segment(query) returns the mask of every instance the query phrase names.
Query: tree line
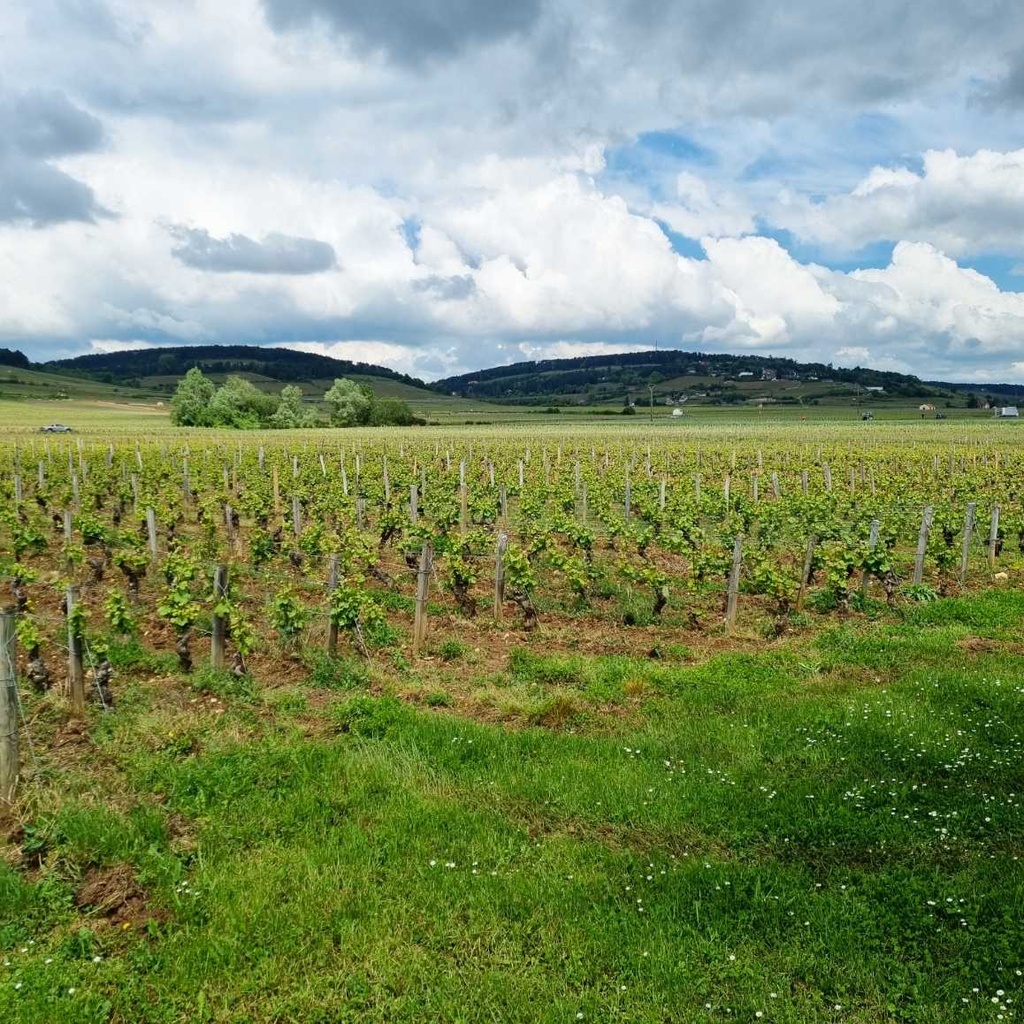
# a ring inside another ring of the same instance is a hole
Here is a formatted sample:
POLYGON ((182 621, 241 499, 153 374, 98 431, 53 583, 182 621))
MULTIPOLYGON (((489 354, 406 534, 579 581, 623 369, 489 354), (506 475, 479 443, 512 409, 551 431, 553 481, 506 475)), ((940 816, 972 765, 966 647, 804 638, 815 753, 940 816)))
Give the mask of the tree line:
MULTIPOLYGON (((176 425, 250 430, 312 428, 325 425, 317 407, 306 402, 301 388, 295 384, 284 385, 278 397, 263 391, 244 377, 231 376, 219 387, 197 367, 192 367, 181 380, 171 401, 171 421, 176 425)), ((345 378, 337 378, 324 396, 328 424, 337 427, 424 424, 424 420, 414 415, 408 404, 396 398, 377 396, 370 386, 345 378)))

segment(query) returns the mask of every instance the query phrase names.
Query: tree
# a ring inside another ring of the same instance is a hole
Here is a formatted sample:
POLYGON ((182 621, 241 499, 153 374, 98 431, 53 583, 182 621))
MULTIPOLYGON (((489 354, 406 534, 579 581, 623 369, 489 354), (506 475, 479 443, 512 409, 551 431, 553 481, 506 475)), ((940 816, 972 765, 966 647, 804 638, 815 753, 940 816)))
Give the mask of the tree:
POLYGON ((372 391, 361 387, 349 378, 337 378, 329 391, 325 394, 324 400, 330 407, 331 424, 338 426, 352 426, 368 423, 372 404, 372 391))
POLYGON ((316 426, 316 414, 313 409, 305 408, 303 402, 303 393, 300 387, 296 385, 287 385, 282 388, 279 404, 270 421, 271 426, 278 429, 291 429, 316 426))
POLYGON ((0 365, 19 368, 28 369, 31 365, 29 360, 21 350, 16 350, 5 348, 0 348, 0 365))
POLYGON ((170 416, 173 424, 184 426, 212 426, 211 406, 216 390, 214 383, 207 378, 198 367, 192 367, 179 383, 171 402, 170 416))
POLYGON ((421 422, 413 413, 408 404, 396 398, 386 398, 376 399, 372 402, 369 421, 371 425, 391 425, 408 426, 421 422))
POLYGON ((211 425, 240 429, 258 429, 268 424, 276 408, 274 399, 257 388, 249 380, 238 376, 229 376, 222 387, 217 390, 210 404, 211 425))

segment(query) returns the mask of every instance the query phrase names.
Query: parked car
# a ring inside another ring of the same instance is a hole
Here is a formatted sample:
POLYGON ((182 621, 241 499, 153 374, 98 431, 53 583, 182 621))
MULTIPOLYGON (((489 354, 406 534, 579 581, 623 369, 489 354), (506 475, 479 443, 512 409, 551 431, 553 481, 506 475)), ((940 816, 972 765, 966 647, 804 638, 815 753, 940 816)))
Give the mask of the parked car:
POLYGON ((41 432, 56 433, 68 433, 73 432, 73 428, 67 425, 58 423, 54 423, 52 424, 41 427, 41 432))

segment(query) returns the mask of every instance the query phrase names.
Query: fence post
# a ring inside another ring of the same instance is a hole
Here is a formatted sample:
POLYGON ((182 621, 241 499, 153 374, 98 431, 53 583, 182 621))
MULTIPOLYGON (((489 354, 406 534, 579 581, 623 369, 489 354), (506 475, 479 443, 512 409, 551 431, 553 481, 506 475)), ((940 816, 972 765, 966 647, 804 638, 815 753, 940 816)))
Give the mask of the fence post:
POLYGON ((146 517, 148 541, 151 557, 155 560, 158 554, 157 534, 155 512, 151 506, 146 512, 146 517))
POLYGON ((76 617, 74 613, 79 601, 79 591, 77 586, 69 585, 66 592, 66 604, 68 631, 69 671, 69 691, 73 714, 78 717, 84 717, 85 703, 84 673, 82 643, 75 626, 76 617))
POLYGON ((15 614, 6 610, 0 614, 0 802, 12 802, 19 774, 18 698, 17 689, 15 614))
POLYGON ((228 566, 219 564, 214 571, 214 598, 215 608, 212 619, 211 640, 211 668, 216 671, 222 670, 225 662, 225 647, 227 628, 227 621, 225 617, 217 612, 216 607, 227 595, 228 580, 228 566))
POLYGON ((302 529, 302 517, 300 503, 298 495, 293 495, 292 504, 293 529, 296 540, 301 537, 302 529))
POLYGON ((799 588, 796 600, 796 610, 799 611, 802 609, 811 573, 813 558, 816 546, 816 538, 812 535, 808 541, 799 588))
POLYGON ((333 595, 337 588, 339 580, 339 554, 332 554, 330 558, 329 567, 328 592, 329 596, 329 619, 327 645, 328 656, 335 657, 337 653, 338 627, 331 610, 333 606, 333 595))
POLYGON ((930 506, 925 508, 920 529, 916 553, 913 580, 915 586, 921 584, 923 577, 923 570, 924 560, 933 514, 933 510, 930 506))
POLYGON ((975 523, 976 511, 976 502, 969 502, 967 506, 963 537, 961 566, 960 573, 960 582, 962 586, 966 579, 968 568, 969 551, 975 523))
POLYGON ((410 523, 415 526, 418 521, 418 486, 414 483, 410 485, 409 511, 410 515, 410 523))
MULTIPOLYGON (((880 521, 876 519, 871 521, 868 545, 868 551, 873 552, 878 542, 880 531, 880 521)), ((861 590, 861 595, 863 599, 867 596, 869 583, 869 573, 865 570, 862 571, 861 590)))
POLYGON ((990 531, 989 536, 988 555, 990 570, 994 571, 996 560, 996 552, 999 528, 1000 507, 997 503, 992 509, 990 531))
POLYGON ((426 633, 427 619, 427 603, 429 576, 432 566, 432 546, 428 540, 422 547, 417 579, 417 592, 415 609, 413 647, 413 655, 418 656, 419 650, 426 633))
POLYGON ((732 630, 735 624, 738 602, 739 581, 742 555, 742 546, 743 534, 737 534, 734 543, 731 569, 728 584, 726 619, 726 627, 728 631, 732 630))
POLYGON ((499 623, 503 621, 503 610, 505 586, 505 574, 504 557, 507 546, 508 538, 506 532, 502 531, 498 534, 496 550, 495 569, 494 604, 494 618, 499 623))

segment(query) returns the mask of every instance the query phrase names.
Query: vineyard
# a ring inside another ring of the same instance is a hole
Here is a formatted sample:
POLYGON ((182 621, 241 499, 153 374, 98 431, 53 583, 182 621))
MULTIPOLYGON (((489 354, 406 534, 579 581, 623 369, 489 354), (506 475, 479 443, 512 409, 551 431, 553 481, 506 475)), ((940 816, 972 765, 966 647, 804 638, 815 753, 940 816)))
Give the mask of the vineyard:
POLYGON ((62 674, 45 662, 72 631, 95 662, 96 638, 146 636, 158 650, 175 652, 184 672, 200 659, 241 674, 269 636, 284 650, 315 644, 336 655, 339 643, 365 657, 376 647, 418 654, 428 631, 441 640, 455 617, 530 631, 546 618, 595 618, 625 626, 655 623, 708 631, 734 628, 738 617, 782 633, 797 613, 848 615, 876 602, 924 601, 983 584, 1024 556, 1024 461, 1018 451, 980 445, 882 446, 869 450, 808 444, 799 447, 680 443, 640 444, 604 437, 586 445, 546 442, 461 444, 405 440, 337 446, 51 443, 4 450, 5 484, 1 540, 21 637, 40 677, 62 674))
MULTIPOLYGON (((415 750, 465 739, 521 759, 533 725, 566 736, 615 737, 646 728, 645 699, 682 699, 672 672, 708 671, 707 700, 749 685, 726 712, 751 715, 777 695, 761 688, 765 659, 780 658, 786 673, 825 643, 836 678, 843 643, 859 658, 859 630, 883 630, 872 664, 911 671, 917 656, 901 661, 934 609, 994 608, 1016 620, 1015 585, 1024 564, 1024 446, 997 425, 872 431, 795 425, 782 429, 668 431, 625 429, 334 432, 252 435, 157 433, 138 439, 14 437, 0 445, 0 595, 8 688, 7 729, 21 740, 1 764, 18 812, 9 843, 39 871, 73 841, 54 824, 69 812, 53 793, 68 743, 79 798, 97 814, 107 784, 170 799, 176 815, 217 815, 223 795, 172 774, 208 757, 227 759, 218 771, 247 773, 246 746, 282 739, 270 711, 300 709, 304 743, 334 728, 363 752, 378 738, 415 732, 415 750), (113 745, 108 761, 146 756, 119 780, 102 782, 76 745, 84 734, 113 745), (178 721, 159 739, 144 719, 156 708, 178 721), (203 736, 231 720, 238 749, 203 736), (505 673, 532 686, 530 701, 513 699, 505 673), (448 725, 436 726, 408 718, 410 707, 448 725)), ((872 960, 844 997, 835 978, 791 989, 766 1020, 997 1019, 967 985, 972 1017, 936 1010, 962 981, 955 970, 940 992, 906 992, 885 1010, 869 979, 879 970, 872 960), (864 999, 864 1013, 846 1017, 845 999, 864 999)), ((78 1018, 62 995, 60 1020, 311 1019, 293 991, 273 1014, 234 1010, 207 992, 201 1005, 157 1001, 135 1018, 100 984, 78 1018)), ((662 979, 631 1009, 624 984, 612 1011, 588 1019, 753 1019, 758 1000, 744 987, 679 1017, 652 1009, 675 984, 662 979)), ((159 837, 142 859, 170 895, 149 929, 173 946, 192 861, 153 823, 159 837)), ((1008 797, 1010 833, 1019 828, 1020 734, 1001 720, 1005 743, 985 784, 1008 797)), ((1016 932, 971 966, 1008 991, 1020 975, 1016 932)), ((32 900, 0 871, 0 957, 28 939, 31 929, 4 914, 4 901, 32 900)), ((353 1019, 421 1019, 429 1002, 387 1002, 376 979, 365 983, 376 996, 353 1019)), ((701 842, 669 837, 665 820, 660 844, 645 838, 639 858, 661 868, 701 842)), ((683 831, 725 812, 703 794, 683 831)), ((282 779, 318 772, 290 747, 282 779)), ((732 856, 714 842, 705 854, 722 883, 732 856)), ((589 1005, 593 979, 574 983, 563 1007, 589 1005)), ((384 801, 396 801, 394 772, 374 762, 384 801)), ((513 985, 492 1003, 498 1016, 517 1017, 513 985)), ((947 846, 933 870, 956 874, 967 870, 947 846)), ((93 869, 140 859, 123 853, 84 859, 93 869)), ((53 992, 39 966, 37 1020, 53 992)), ((16 997, 0 975, 0 1007, 16 1008, 16 997)), ((845 808, 875 798, 835 789, 845 808)), ((904 871, 920 853, 917 835, 905 843, 904 871)), ((665 764, 682 772, 689 755, 679 746, 665 764)), ((592 756, 598 773, 605 753, 573 751, 573 764, 592 756)), ((1002 656, 1006 628, 982 652, 1002 656)), ((433 1019, 457 1019, 450 1007, 433 1005, 433 1019)), ((128 832, 149 828, 136 808, 128 832)), ((954 954, 923 939, 929 957, 954 954)), ((888 841, 900 850, 905 839, 894 825, 888 841)), ((879 680, 851 662, 851 675, 879 680)), ((816 761, 811 775, 835 768, 816 761)))

